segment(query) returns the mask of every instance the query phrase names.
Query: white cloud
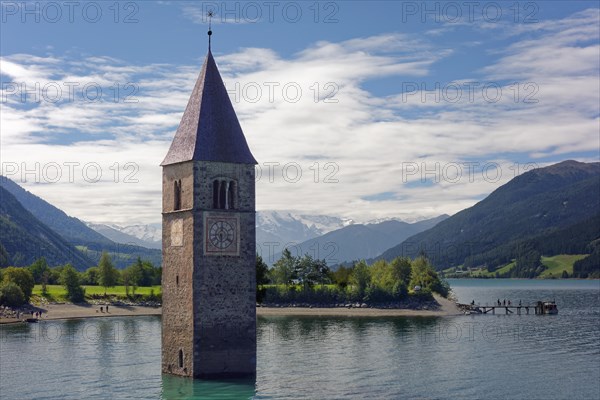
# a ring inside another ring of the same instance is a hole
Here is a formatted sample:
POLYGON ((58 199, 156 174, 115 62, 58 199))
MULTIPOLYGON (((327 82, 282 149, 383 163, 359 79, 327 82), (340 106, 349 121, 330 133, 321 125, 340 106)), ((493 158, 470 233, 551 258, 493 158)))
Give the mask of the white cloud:
MULTIPOLYGON (((434 216, 443 213, 453 213, 471 205, 514 176, 514 161, 502 154, 517 154, 530 159, 598 150, 599 51, 594 10, 530 28, 522 41, 514 32, 512 44, 499 52, 500 59, 479 71, 466 71, 455 79, 457 85, 472 80, 466 77, 473 76, 499 84, 504 94, 496 104, 479 97, 474 101, 420 101, 420 91, 405 101, 400 94, 401 84, 387 96, 378 96, 366 89, 366 82, 383 78, 401 81, 431 79, 433 66, 453 54, 453 49, 438 48, 434 42, 402 34, 387 34, 338 42, 319 42, 286 59, 272 49, 252 48, 216 57, 252 151, 263 169, 257 185, 258 209, 294 209, 310 213, 343 215, 360 220, 402 215, 434 216), (431 185, 418 183, 422 176, 406 174, 407 163, 447 172, 467 159, 498 164, 503 174, 495 181, 477 173, 472 181, 466 177, 453 183, 450 178, 431 185), (515 101, 512 81, 537 84, 536 103, 524 103, 522 95, 531 94, 520 87, 519 101, 515 101), (270 178, 265 162, 280 163, 270 178), (323 102, 328 93, 334 93, 333 102, 323 102), (295 87, 303 91, 297 100, 293 96, 295 87), (382 193, 392 194, 379 201, 375 200, 382 193), (263 94, 256 98, 256 86, 263 94), (298 166, 302 175, 296 178, 298 166)), ((98 56, 85 59, 85 69, 78 69, 78 60, 20 55, 2 57, 2 72, 16 80, 99 82, 104 86, 133 82, 138 84, 137 103, 76 101, 24 106, 13 99, 2 104, 2 162, 30 168, 38 162, 41 170, 52 163, 77 162, 79 170, 73 181, 47 185, 23 184, 30 190, 77 217, 91 221, 129 224, 157 222, 160 218, 161 172, 158 164, 162 161, 186 104, 200 67, 157 64, 138 66, 108 57, 98 56), (101 181, 92 184, 81 172, 86 163, 98 163, 103 173, 101 181), (138 183, 123 182, 131 172, 138 183)))

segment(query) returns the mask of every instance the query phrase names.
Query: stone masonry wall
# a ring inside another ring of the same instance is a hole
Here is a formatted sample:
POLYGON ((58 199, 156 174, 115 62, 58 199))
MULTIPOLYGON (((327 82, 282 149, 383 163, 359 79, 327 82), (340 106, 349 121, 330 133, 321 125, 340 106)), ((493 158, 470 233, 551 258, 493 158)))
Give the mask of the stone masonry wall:
POLYGON ((185 376, 191 376, 193 372, 193 285, 194 219, 192 210, 193 198, 193 166, 191 162, 163 167, 163 255, 162 294, 163 298, 162 321, 162 372, 185 376), (173 211, 174 198, 173 193, 173 182, 176 178, 182 180, 182 195, 181 199, 182 211, 173 211), (183 367, 179 366, 179 350, 183 351, 183 367), (175 233, 179 238, 171 237, 175 233), (173 229, 173 224, 180 225, 173 229))
POLYGON ((254 165, 214 163, 198 163, 195 168, 196 180, 195 195, 197 210, 197 216, 195 220, 195 235, 198 243, 203 243, 205 239, 201 212, 212 212, 212 180, 221 177, 236 180, 238 187, 238 198, 234 200, 237 206, 235 210, 217 210, 222 212, 240 215, 240 239, 239 256, 214 255, 204 256, 202 246, 195 247, 194 303, 195 329, 194 356, 194 376, 230 376, 253 375, 256 370, 256 351, 255 234, 255 180, 254 165))

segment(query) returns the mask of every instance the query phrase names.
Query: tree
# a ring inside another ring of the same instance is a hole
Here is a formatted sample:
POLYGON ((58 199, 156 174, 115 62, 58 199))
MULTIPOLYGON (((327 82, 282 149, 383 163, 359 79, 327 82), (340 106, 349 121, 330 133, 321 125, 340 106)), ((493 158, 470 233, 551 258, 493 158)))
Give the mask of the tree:
POLYGON ((271 272, 272 279, 275 283, 280 284, 289 285, 291 281, 294 277, 294 273, 296 269, 297 258, 292 256, 289 250, 286 248, 283 252, 281 258, 275 263, 271 272))
POLYGON ((128 295, 128 288, 131 287, 132 289, 132 294, 136 295, 135 294, 136 289, 137 289, 142 278, 143 271, 143 267, 140 259, 138 257, 138 262, 128 267, 122 271, 121 275, 123 282, 126 287, 126 291, 128 295))
POLYGON ((50 269, 49 281, 47 282, 50 284, 59 284, 60 277, 62 270, 65 267, 61 266, 57 266, 55 267, 50 269))
POLYGON ((425 256, 418 256, 412 263, 411 281, 410 286, 413 287, 417 285, 424 289, 436 292, 444 296, 447 296, 449 292, 449 286, 446 281, 442 281, 429 261, 425 256))
POLYGON ((391 270, 388 263, 384 260, 378 260, 370 266, 370 270, 371 284, 383 290, 390 292, 392 288, 394 283, 391 274, 391 270))
POLYGON ((139 286, 143 286, 145 287, 154 285, 156 273, 156 269, 150 261, 143 261, 138 258, 138 260, 141 264, 141 268, 140 270, 141 274, 140 277, 139 286))
POLYGON ((82 280, 82 284, 93 285, 98 285, 99 275, 99 268, 96 266, 94 266, 89 268, 83 273, 82 280))
MULTIPOLYGON (((10 257, 8 253, 2 243, 0 243, 0 269, 9 265, 10 257)), ((2 281, 1 277, 1 273, 0 276, 0 282, 2 281)))
POLYGON ((136 262, 127 268, 130 272, 131 283, 133 287, 134 295, 136 290, 138 286, 143 286, 142 281, 144 277, 144 266, 140 257, 138 256, 136 262))
POLYGON ((268 275, 269 272, 268 267, 260 255, 256 254, 256 301, 261 304, 266 292, 266 288, 261 288, 261 285, 267 284, 269 282, 268 275))
POLYGON ((161 285, 162 275, 162 267, 157 267, 159 268, 154 268, 153 285, 161 285))
POLYGON ((3 276, 3 282, 12 282, 19 286, 23 293, 26 302, 28 302, 30 298, 35 284, 33 276, 31 272, 27 268, 9 267, 4 269, 3 276))
POLYGON ((45 258, 43 257, 38 259, 32 264, 28 267, 29 271, 32 273, 34 280, 35 283, 38 284, 42 282, 42 278, 44 273, 48 271, 50 269, 45 258))
POLYGON ((19 306, 25 303, 25 297, 22 290, 18 285, 13 282, 7 282, 0 284, 0 304, 8 306, 19 306))
POLYGON ((42 294, 46 295, 47 293, 47 285, 49 281, 50 277, 50 270, 48 270, 43 272, 42 277, 41 285, 42 287, 42 294))
POLYGON ((351 277, 351 282, 356 288, 360 297, 364 296, 366 288, 370 284, 371 278, 368 265, 363 259, 354 265, 351 277))
POLYGON ((533 243, 526 243, 519 245, 517 250, 516 263, 515 267, 510 271, 511 277, 528 278, 533 278, 541 273, 545 268, 541 262, 541 254, 535 247, 533 243))
POLYGON ((299 279, 303 286, 304 290, 318 283, 325 283, 329 272, 329 268, 324 260, 315 260, 308 254, 296 261, 295 266, 295 276, 299 279))
POLYGON ((573 265, 573 273, 572 277, 583 278, 593 278, 595 279, 600 278, 600 238, 591 243, 590 244, 588 250, 591 250, 591 254, 583 259, 576 261, 573 265))
POLYGON ((123 284, 125 288, 126 296, 129 297, 129 292, 132 281, 130 269, 126 269, 121 272, 121 279, 123 284))
POLYGON ((269 272, 268 267, 260 255, 256 254, 256 279, 257 289, 259 285, 263 285, 269 283, 268 272, 269 272))
POLYGON ((67 291, 67 296, 69 300, 75 303, 78 302, 83 302, 85 298, 85 290, 81 287, 80 282, 80 278, 79 274, 76 270, 71 264, 66 264, 62 270, 60 278, 60 284, 64 286, 67 291))
POLYGON ((403 257, 397 257, 391 261, 390 265, 394 279, 403 282, 406 287, 410 284, 412 269, 411 262, 409 258, 403 257))
POLYGON ((341 288, 346 288, 349 283, 352 272, 352 268, 348 268, 344 266, 340 266, 336 271, 330 273, 332 281, 341 288))
POLYGON ((117 284, 118 272, 113 265, 110 257, 107 252, 103 252, 100 261, 98 265, 98 283, 105 288, 105 296, 107 288, 113 287, 117 284))
POLYGON ((411 266, 408 259, 397 258, 388 264, 385 260, 380 260, 376 262, 370 267, 371 285, 369 296, 371 300, 376 299, 380 301, 384 301, 392 299, 398 300, 407 294, 407 285, 410 278, 410 270, 411 266))

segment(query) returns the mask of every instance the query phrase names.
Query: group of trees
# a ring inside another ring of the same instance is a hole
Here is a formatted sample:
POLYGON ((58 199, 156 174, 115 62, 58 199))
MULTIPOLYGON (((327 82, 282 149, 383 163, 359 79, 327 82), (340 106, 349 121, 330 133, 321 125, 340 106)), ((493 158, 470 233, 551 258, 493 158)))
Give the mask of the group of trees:
POLYGON ((83 302, 86 294, 83 285, 97 285, 105 288, 105 295, 108 288, 121 284, 125 286, 127 295, 134 294, 137 287, 159 285, 161 280, 162 268, 156 268, 150 262, 141 260, 139 256, 135 263, 122 270, 116 269, 109 254, 104 252, 97 266, 90 267, 85 272, 79 272, 70 264, 58 266, 51 268, 43 257, 27 267, 11 267, 0 269, 0 304, 13 306, 17 306, 29 302, 35 284, 42 285, 42 293, 47 294, 47 284, 60 284, 66 289, 68 299, 73 302, 83 302))
POLYGON ((363 301, 380 302, 400 300, 406 297, 410 289, 417 289, 422 293, 438 292, 445 297, 449 294, 449 285, 441 279, 425 255, 422 255, 413 260, 405 257, 398 257, 389 262, 380 259, 369 266, 364 260, 354 264, 350 271, 337 271, 333 276, 338 286, 345 286, 349 284, 363 301))
POLYGON ((282 254, 282 257, 276 262, 271 270, 269 270, 267 275, 270 282, 287 286, 293 283, 300 283, 304 289, 312 288, 315 284, 324 284, 330 282, 330 270, 324 260, 313 259, 309 254, 302 257, 294 257, 288 249, 285 249, 282 254))
POLYGON ((372 303, 394 302, 404 299, 409 292, 409 288, 419 287, 421 293, 427 294, 433 292, 448 296, 449 286, 438 275, 426 256, 422 255, 413 260, 401 256, 389 262, 381 259, 369 266, 364 260, 353 263, 352 267, 341 266, 335 271, 330 270, 324 260, 315 260, 310 256, 294 257, 286 249, 270 271, 259 256, 257 259, 257 271, 258 299, 270 302, 290 302, 302 300, 304 302, 329 302, 362 301, 372 303), (276 286, 265 285, 270 283, 276 286))
POLYGON ((580 278, 592 278, 596 279, 600 278, 600 239, 599 239, 589 244, 588 251, 591 253, 585 258, 575 262, 573 265, 573 276, 580 278))
POLYGON ((14 267, 8 267, 0 271, 0 304, 12 306, 17 306, 28 302, 33 290, 35 284, 31 272, 26 269, 14 267))
MULTIPOLYGON (((542 265, 541 256, 553 256, 561 254, 590 254, 594 249, 598 239, 600 222, 600 213, 572 225, 561 228, 551 228, 537 235, 528 238, 518 239, 504 244, 482 253, 476 253, 467 257, 464 261, 464 267, 475 268, 486 265, 488 272, 494 272, 515 260, 517 268, 513 268, 507 273, 498 273, 495 277, 506 278, 533 278, 539 276, 546 268, 542 265)), ((600 264, 597 257, 591 257, 585 262, 579 261, 575 263, 573 277, 585 278, 600 275, 600 264)))

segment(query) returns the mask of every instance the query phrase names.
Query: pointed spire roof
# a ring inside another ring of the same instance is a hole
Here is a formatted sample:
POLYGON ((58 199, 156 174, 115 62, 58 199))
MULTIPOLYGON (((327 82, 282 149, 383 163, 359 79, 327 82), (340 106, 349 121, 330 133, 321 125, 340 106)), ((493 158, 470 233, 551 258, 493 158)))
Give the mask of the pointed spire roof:
POLYGON ((205 61, 167 155, 161 165, 163 166, 188 161, 207 161, 252 164, 257 164, 249 148, 227 92, 209 47, 205 61))

